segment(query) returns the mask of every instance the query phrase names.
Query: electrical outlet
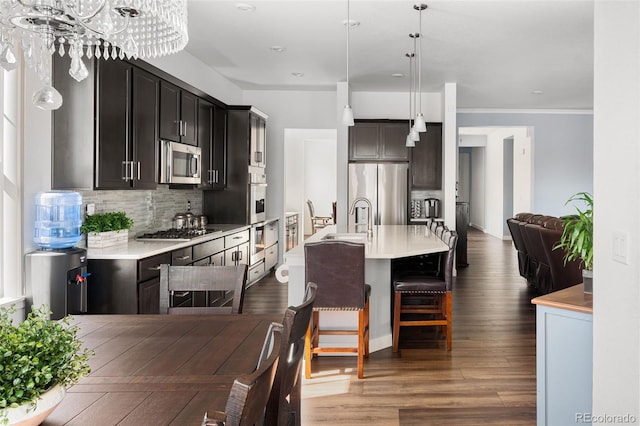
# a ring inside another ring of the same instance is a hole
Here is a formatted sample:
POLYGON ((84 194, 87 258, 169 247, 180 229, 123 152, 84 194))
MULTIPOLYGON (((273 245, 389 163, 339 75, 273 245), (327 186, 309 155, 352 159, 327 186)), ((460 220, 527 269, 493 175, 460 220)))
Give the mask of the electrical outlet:
POLYGON ((627 242, 628 238, 626 233, 618 231, 614 231, 613 234, 613 257, 612 255, 614 261, 627 265, 628 263, 628 249, 627 242))
POLYGON ((93 215, 95 212, 95 205, 94 203, 90 203, 86 205, 86 214, 89 215, 93 215))

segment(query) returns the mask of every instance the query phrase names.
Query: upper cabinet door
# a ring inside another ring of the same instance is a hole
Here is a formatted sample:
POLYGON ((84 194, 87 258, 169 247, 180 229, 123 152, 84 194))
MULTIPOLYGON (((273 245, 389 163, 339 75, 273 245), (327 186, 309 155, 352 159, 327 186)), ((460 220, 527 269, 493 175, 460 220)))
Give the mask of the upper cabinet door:
POLYGON ((99 60, 98 67, 97 115, 95 189, 107 189, 130 188, 132 180, 135 174, 134 165, 131 161, 131 135, 129 130, 131 126, 132 65, 124 61, 99 60))
POLYGON ((427 123, 427 133, 420 133, 421 140, 416 143, 414 148, 411 148, 411 161, 410 165, 411 173, 411 189, 421 189, 438 190, 442 189, 442 125, 439 123, 427 123))
POLYGON ((380 139, 379 128, 378 123, 368 122, 358 122, 353 126, 349 128, 349 161, 367 161, 378 160, 380 139))
POLYGON ((181 90, 172 84, 162 81, 160 88, 160 139, 180 142, 180 138, 182 129, 182 125, 180 119, 180 114, 181 90))
POLYGON ((380 142, 381 140, 379 160, 400 161, 409 161, 409 151, 406 146, 406 137, 409 131, 409 127, 408 122, 389 122, 389 123, 380 123, 380 142))
POLYGON ((225 108, 214 106, 213 111, 213 124, 212 128, 213 132, 211 155, 212 169, 215 173, 215 181, 213 185, 214 189, 224 189, 227 184, 226 159, 227 151, 227 111, 225 108))
POLYGON ((132 160, 134 164, 134 178, 132 182, 132 187, 140 189, 155 189, 157 177, 158 139, 158 111, 160 82, 159 78, 143 70, 134 67, 133 74, 132 119, 132 137, 133 141, 132 152, 132 160))
POLYGON ((249 163, 251 166, 264 167, 266 166, 266 121, 261 117, 255 114, 251 113, 249 114, 250 120, 250 159, 249 163))
POLYGON ((183 90, 181 93, 181 111, 180 118, 182 122, 182 127, 181 142, 184 143, 196 146, 198 145, 197 135, 198 123, 198 97, 189 92, 183 90))
POLYGON ((170 83, 164 81, 161 83, 160 100, 160 137, 161 139, 184 143, 197 146, 197 134, 198 98, 189 92, 185 91, 170 83))
POLYGON ((405 145, 408 130, 408 122, 384 120, 368 120, 366 121, 358 121, 349 130, 349 161, 409 161, 409 152, 405 145))

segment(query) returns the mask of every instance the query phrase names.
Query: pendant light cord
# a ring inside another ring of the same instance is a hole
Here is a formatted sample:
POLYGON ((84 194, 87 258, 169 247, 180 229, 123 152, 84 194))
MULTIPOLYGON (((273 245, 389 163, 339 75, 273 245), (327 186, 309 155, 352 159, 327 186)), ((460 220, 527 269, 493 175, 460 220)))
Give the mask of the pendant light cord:
MULTIPOLYGON (((418 91, 420 111, 419 112, 422 113, 422 109, 421 94, 422 91, 421 86, 421 78, 422 68, 421 64, 422 56, 422 18, 421 20, 422 14, 422 8, 419 11, 419 35, 418 33, 419 41, 418 64, 418 91)), ((416 109, 416 114, 418 111, 416 109)))
POLYGON ((347 82, 347 104, 351 105, 350 104, 349 90, 350 92, 349 83, 349 55, 350 33, 350 2, 351 1, 347 0, 347 20, 346 24, 347 28, 347 35, 346 39, 347 43, 346 54, 346 70, 347 74, 346 78, 347 82))

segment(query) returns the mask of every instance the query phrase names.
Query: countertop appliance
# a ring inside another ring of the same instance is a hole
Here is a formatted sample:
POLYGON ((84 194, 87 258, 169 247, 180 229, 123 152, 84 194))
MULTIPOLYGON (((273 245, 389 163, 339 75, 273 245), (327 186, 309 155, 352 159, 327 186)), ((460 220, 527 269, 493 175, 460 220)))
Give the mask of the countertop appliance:
POLYGON ((171 141, 161 140, 160 145, 159 183, 174 184, 201 184, 202 162, 201 148, 171 141))
POLYGON ((425 208, 425 218, 440 218, 440 200, 436 198, 428 198, 424 200, 425 208))
MULTIPOLYGON (((366 197, 372 204, 372 215, 373 225, 407 225, 407 209, 408 163, 350 163, 349 168, 348 184, 349 188, 349 207, 357 197, 366 197)), ((358 203, 355 209, 355 214, 348 216, 349 229, 354 229, 355 225, 359 227, 367 224, 367 206, 363 203, 358 203)))
POLYGON ((25 255, 25 265, 27 293, 27 298, 30 305, 38 306, 44 304, 48 305, 52 313, 50 317, 54 320, 58 320, 69 314, 80 314, 87 313, 87 281, 90 274, 87 271, 87 255, 85 249, 77 248, 65 248, 67 249, 39 250, 25 255))
POLYGON ((187 228, 179 229, 173 228, 171 229, 163 230, 152 232, 144 233, 134 238, 138 241, 188 241, 194 238, 215 232, 218 230, 212 228, 204 229, 199 228, 185 229, 187 228))

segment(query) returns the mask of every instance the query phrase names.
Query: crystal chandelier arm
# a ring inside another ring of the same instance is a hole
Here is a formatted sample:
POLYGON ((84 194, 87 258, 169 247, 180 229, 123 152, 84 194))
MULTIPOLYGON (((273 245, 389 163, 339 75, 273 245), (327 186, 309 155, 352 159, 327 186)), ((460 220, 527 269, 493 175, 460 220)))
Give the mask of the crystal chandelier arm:
POLYGON ((75 7, 71 1, 67 1, 66 3, 65 12, 67 9, 74 14, 71 15, 76 19, 80 21, 79 23, 84 27, 93 30, 89 27, 84 24, 84 22, 92 19, 102 12, 102 11, 107 4, 109 0, 101 0, 100 4, 97 6, 96 10, 92 12, 85 16, 81 16, 77 14, 77 10, 76 6, 80 5, 81 0, 76 0, 76 5, 75 7))

